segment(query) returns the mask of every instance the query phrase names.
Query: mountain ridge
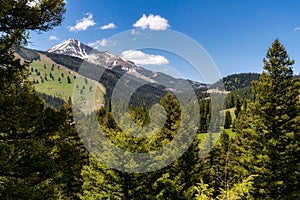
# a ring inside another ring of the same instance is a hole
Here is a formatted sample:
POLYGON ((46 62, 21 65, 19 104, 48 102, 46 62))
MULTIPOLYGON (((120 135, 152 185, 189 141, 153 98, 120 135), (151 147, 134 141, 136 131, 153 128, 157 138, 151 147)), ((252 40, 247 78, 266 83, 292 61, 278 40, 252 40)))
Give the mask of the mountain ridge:
MULTIPOLYGON (((166 78, 166 85, 170 82, 175 81, 176 83, 172 86, 180 85, 181 82, 190 84, 194 90, 196 95, 199 99, 208 97, 209 93, 211 93, 210 89, 214 86, 213 88, 218 88, 220 84, 220 81, 224 82, 225 89, 229 89, 233 90, 245 87, 249 87, 249 81, 253 78, 248 77, 249 80, 247 84, 243 83, 246 79, 240 77, 246 76, 247 78, 247 74, 242 76, 231 75, 224 77, 214 84, 210 85, 197 82, 197 81, 182 79, 175 78, 164 74, 160 72, 154 72, 135 66, 139 73, 146 73, 142 75, 153 77, 153 79, 158 78, 162 79, 166 78)), ((81 58, 74 56, 35 50, 22 47, 18 49, 17 54, 24 59, 29 61, 40 60, 43 58, 39 55, 44 55, 52 59, 55 64, 64 66, 78 73, 81 66, 84 62, 89 63, 81 58)), ((94 70, 92 74, 82 74, 88 78, 93 78, 88 76, 99 73, 102 74, 101 78, 99 80, 93 79, 104 85, 107 92, 104 97, 106 103, 109 101, 116 85, 120 78, 127 72, 123 69, 127 68, 121 65, 113 67, 106 67, 90 63, 91 65, 94 70)), ((162 85, 153 82, 149 82, 145 85, 132 94, 132 100, 131 105, 139 105, 141 104, 150 105, 154 102, 158 103, 161 98, 168 92, 174 92, 174 90, 162 85)), ((126 78, 126 80, 133 83, 139 79, 130 75, 126 78)), ((129 61, 130 65, 134 65, 135 64, 129 61)), ((215 89, 211 91, 214 93, 215 89)))
POLYGON ((101 52, 89 46, 84 44, 78 40, 72 38, 51 48, 46 52, 52 53, 61 54, 75 57, 80 58, 86 61, 94 64, 99 65, 107 69, 123 74, 127 73, 135 78, 140 79, 149 83, 154 83, 164 85, 168 88, 175 88, 175 90, 181 90, 184 89, 179 86, 182 85, 187 81, 195 89, 202 89, 208 86, 206 84, 202 83, 185 79, 176 78, 164 73, 151 71, 137 65, 133 62, 122 58, 119 56, 113 55, 106 51, 101 52))

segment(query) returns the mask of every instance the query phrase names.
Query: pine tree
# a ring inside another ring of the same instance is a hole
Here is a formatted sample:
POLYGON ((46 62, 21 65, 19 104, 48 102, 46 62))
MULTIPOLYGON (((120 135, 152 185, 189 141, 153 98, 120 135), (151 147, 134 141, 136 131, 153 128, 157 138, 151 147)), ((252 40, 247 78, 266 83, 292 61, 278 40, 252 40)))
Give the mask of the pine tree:
POLYGON ((241 153, 239 161, 241 167, 237 167, 237 173, 244 178, 250 175, 257 175, 254 180, 254 188, 253 197, 256 199, 300 199, 300 174, 299 161, 300 149, 299 145, 300 137, 300 120, 299 101, 297 97, 299 94, 299 80, 294 80, 292 68, 294 61, 290 59, 283 45, 276 39, 269 50, 267 52, 266 59, 264 59, 264 71, 260 78, 260 82, 253 82, 253 88, 256 95, 255 102, 249 104, 246 113, 241 115, 239 122, 237 126, 238 137, 236 141, 237 145, 237 152, 241 153))
MULTIPOLYGON (((60 198, 65 199, 78 199, 81 193, 83 181, 81 174, 83 167, 88 164, 88 153, 75 129, 75 123, 73 118, 72 105, 70 98, 57 113, 59 117, 59 121, 54 122, 54 124, 58 125, 58 133, 55 138, 56 156, 54 160, 56 164, 57 173, 54 179, 54 184, 57 184, 57 188, 60 198)), ((46 119, 51 120, 51 118, 49 117, 46 119)))
MULTIPOLYGON (((52 199, 57 198, 56 188, 51 185, 54 176, 55 166, 52 153, 54 146, 51 139, 55 132, 50 126, 47 126, 46 114, 56 113, 55 109, 46 108, 42 100, 39 99, 30 82, 27 81, 28 75, 28 62, 21 63, 20 59, 16 58, 12 49, 26 43, 28 36, 28 31, 32 30, 41 31, 47 31, 60 24, 62 20, 62 16, 65 12, 63 0, 45 0, 34 6, 30 6, 27 1, 0 1, 0 89, 0 149, 1 154, 0 165, 0 199, 52 199)), ((37 75, 41 74, 36 70, 37 75)))
POLYGON ((230 128, 232 122, 232 118, 230 112, 231 111, 226 111, 225 114, 224 128, 226 129, 230 128))
POLYGON ((72 83, 71 80, 70 76, 67 76, 67 82, 68 84, 72 83))
POLYGON ((235 116, 238 117, 238 116, 241 111, 241 102, 239 98, 236 99, 236 104, 235 105, 236 107, 235 112, 235 116))

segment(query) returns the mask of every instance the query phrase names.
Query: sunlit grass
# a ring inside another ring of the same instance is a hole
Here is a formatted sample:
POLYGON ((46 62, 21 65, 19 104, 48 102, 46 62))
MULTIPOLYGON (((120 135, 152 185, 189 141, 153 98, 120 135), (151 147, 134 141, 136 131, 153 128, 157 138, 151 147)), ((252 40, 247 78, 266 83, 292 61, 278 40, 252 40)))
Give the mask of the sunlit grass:
POLYGON ((29 69, 30 73, 30 80, 34 82, 34 86, 37 91, 43 93, 61 98, 65 100, 71 97, 79 98, 83 101, 79 104, 82 106, 81 109, 86 110, 92 110, 100 108, 104 102, 104 97, 105 89, 103 85, 95 81, 90 79, 86 79, 82 76, 75 72, 65 67, 56 64, 52 66, 53 63, 46 62, 42 60, 43 61, 36 61, 32 62, 29 69), (50 73, 52 74, 53 78, 50 77, 50 73), (70 82, 67 81, 69 76, 70 82))

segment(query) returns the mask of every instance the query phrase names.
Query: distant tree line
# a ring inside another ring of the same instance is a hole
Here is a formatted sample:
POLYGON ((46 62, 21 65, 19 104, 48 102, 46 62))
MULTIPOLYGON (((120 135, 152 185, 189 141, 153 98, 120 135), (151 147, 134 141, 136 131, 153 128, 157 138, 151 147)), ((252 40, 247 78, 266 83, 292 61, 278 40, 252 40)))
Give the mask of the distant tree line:
POLYGON ((237 74, 233 74, 225 77, 210 86, 212 88, 223 87, 224 84, 224 86, 226 91, 232 91, 244 88, 250 88, 252 83, 250 82, 259 80, 259 76, 261 76, 257 73, 241 73, 237 74))
POLYGON ((23 58, 28 61, 40 60, 40 55, 37 53, 39 52, 33 51, 24 47, 16 47, 14 48, 17 53, 23 58))

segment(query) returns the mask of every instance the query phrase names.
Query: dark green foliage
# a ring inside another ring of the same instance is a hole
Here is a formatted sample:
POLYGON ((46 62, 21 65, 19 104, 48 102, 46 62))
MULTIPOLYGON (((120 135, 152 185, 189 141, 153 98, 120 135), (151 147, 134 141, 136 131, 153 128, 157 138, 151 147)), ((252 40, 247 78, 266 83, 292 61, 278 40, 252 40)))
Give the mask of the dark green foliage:
POLYGON ((211 113, 211 109, 210 100, 203 100, 199 101, 199 106, 200 118, 199 123, 200 121, 199 127, 199 131, 197 131, 201 133, 205 133, 207 132, 210 121, 211 113))
MULTIPOLYGON (((146 173, 127 173, 111 169, 102 164, 93 157, 90 158, 90 164, 84 168, 82 174, 85 181, 83 187, 84 191, 82 199, 168 199, 189 199, 194 196, 189 192, 192 191, 194 182, 198 179, 200 163, 198 161, 198 147, 199 143, 195 140, 189 149, 179 159, 169 166, 157 171, 146 173)), ((114 122, 108 108, 103 108, 98 111, 99 120, 103 129, 113 143, 129 151, 146 152, 158 149, 163 145, 171 141, 176 134, 180 121, 180 107, 176 98, 172 94, 168 94, 161 100, 161 104, 165 108, 167 115, 167 119, 164 128, 157 133, 153 138, 148 138, 143 140, 138 138, 133 138, 123 133, 115 126, 111 126, 114 122), (107 123, 108 118, 111 122, 107 123)), ((140 119, 148 114, 148 109, 144 108, 131 107, 131 115, 137 119, 140 119)), ((138 123, 143 121, 137 120, 138 123)))
POLYGON ((130 113, 131 117, 134 121, 136 123, 141 126, 144 126, 149 124, 150 123, 149 110, 150 109, 147 109, 144 105, 142 108, 138 107, 130 106, 130 113))
POLYGON ((236 128, 237 118, 234 118, 233 122, 232 123, 232 131, 235 132, 236 132, 236 128))
POLYGON ((300 108, 298 96, 300 89, 299 80, 294 80, 293 75, 292 66, 294 62, 289 57, 285 49, 276 39, 268 51, 264 63, 264 71, 260 78, 260 82, 254 82, 253 87, 256 97, 254 102, 247 106, 247 111, 240 118, 237 130, 239 136, 236 141, 238 151, 243 153, 238 159, 240 167, 237 170, 238 174, 243 177, 251 175, 257 175, 254 180, 254 186, 253 197, 256 199, 299 199, 300 195, 299 189, 300 185, 299 157, 300 153, 299 143, 300 135, 300 108))
POLYGON ((64 6, 64 2, 61 0, 52 1, 46 0, 47 1, 42 1, 41 5, 33 7, 27 4, 27 1, 1 1, 1 6, 0 31, 9 34, 13 34, 19 30, 33 30, 46 31, 50 30, 55 26, 59 25, 62 21, 62 15, 64 14, 65 10, 64 6))
POLYGON ((232 155, 230 150, 231 142, 228 134, 223 130, 219 139, 219 140, 206 157, 201 159, 202 164, 203 162, 202 180, 210 186, 213 190, 212 196, 215 197, 220 194, 222 190, 228 190, 233 185, 232 174, 232 159, 233 155, 232 155))
POLYGON ((62 99, 61 98, 50 95, 43 93, 38 93, 38 96, 45 101, 46 105, 50 107, 53 107, 57 109, 63 108, 62 107, 65 103, 66 102, 62 99))
POLYGON ((255 80, 259 80, 259 74, 257 73, 242 73, 238 74, 233 74, 223 78, 223 79, 211 85, 210 88, 214 88, 221 87, 224 83, 225 90, 228 91, 232 91, 244 88, 248 88, 251 87, 251 82, 255 80))
POLYGON ((241 102, 239 98, 236 99, 235 108, 236 106, 235 111, 235 116, 238 117, 241 111, 241 105, 242 107, 241 102))
POLYGON ((73 122, 70 116, 70 107, 65 107, 60 111, 50 108, 45 107, 43 101, 39 99, 35 91, 34 92, 29 84, 24 84, 18 90, 13 92, 11 87, 9 94, 4 96, 2 92, 7 92, 8 88, 1 92, 0 104, 3 106, 1 110, 1 118, 0 141, 1 145, 0 196, 1 199, 46 199, 62 197, 74 199, 81 190, 82 181, 80 176, 81 168, 87 161, 85 151, 75 131, 73 122))
POLYGON ((235 99, 233 94, 231 93, 229 93, 226 97, 227 106, 226 107, 227 109, 232 108, 235 106, 235 100, 233 99, 235 99))
POLYGON ((226 96, 226 107, 227 109, 232 108, 236 106, 236 99, 239 99, 239 101, 245 103, 245 101, 253 101, 254 99, 254 91, 249 87, 245 88, 244 88, 232 91, 226 96))
POLYGON ((67 76, 67 82, 68 84, 72 83, 71 80, 70 76, 67 76))
POLYGON ((61 124, 55 123, 61 125, 58 127, 60 134, 55 138, 56 146, 57 146, 56 151, 56 156, 54 160, 56 164, 55 169, 59 171, 55 180, 54 178, 54 184, 56 180, 58 186, 58 190, 62 193, 58 195, 60 198, 73 199, 78 199, 82 191, 83 177, 82 179, 81 173, 83 166, 88 165, 88 153, 76 131, 74 122, 73 117, 73 113, 72 109, 71 100, 69 99, 66 103, 60 111, 59 109, 59 116, 63 118, 60 120, 61 124))
POLYGON ((225 114, 224 128, 226 129, 230 128, 230 127, 232 123, 232 118, 230 112, 231 111, 226 111, 225 114))
POLYGON ((80 176, 82 165, 86 164, 87 159, 87 155, 74 129, 74 123, 70 114, 70 103, 60 110, 45 106, 44 102, 40 99, 27 78, 28 63, 21 64, 20 60, 15 58, 14 53, 11 48, 26 42, 26 31, 33 30, 46 31, 61 23, 63 12, 64 14, 64 2, 61 0, 45 0, 39 5, 31 7, 26 3, 29 1, 0 1, 0 104, 1 105, 0 114, 0 199, 77 199, 81 189, 82 180, 80 176))
POLYGON ((130 105, 135 106, 141 107, 144 105, 146 105, 148 107, 155 104, 155 103, 159 103, 159 100, 164 97, 167 93, 165 90, 165 87, 161 86, 157 84, 146 84, 136 90, 132 95, 130 99, 130 105))
POLYGON ((15 49, 15 50, 19 56, 28 61, 32 61, 41 59, 40 58, 40 55, 35 51, 33 51, 29 49, 22 47, 18 48, 15 49))

